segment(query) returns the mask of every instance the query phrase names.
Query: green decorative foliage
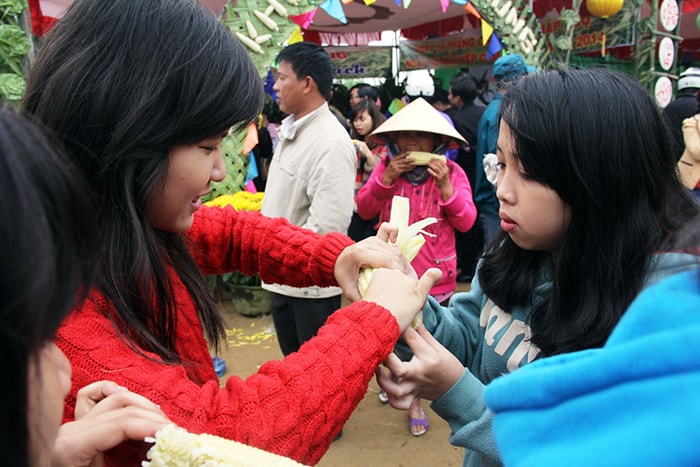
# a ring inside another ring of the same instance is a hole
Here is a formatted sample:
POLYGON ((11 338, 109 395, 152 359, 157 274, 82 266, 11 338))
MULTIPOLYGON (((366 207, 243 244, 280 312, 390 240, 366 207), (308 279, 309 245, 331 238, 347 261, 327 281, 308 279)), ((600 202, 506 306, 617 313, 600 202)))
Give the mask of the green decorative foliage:
POLYGON ((225 194, 230 194, 241 191, 245 188, 245 179, 248 167, 248 156, 242 154, 242 150, 246 135, 247 129, 237 132, 228 135, 222 142, 222 151, 227 174, 224 180, 220 182, 212 182, 210 193, 202 199, 205 202, 225 194))
POLYGON ((21 16, 27 7, 25 0, 0 0, 0 101, 7 102, 13 105, 17 105, 23 96, 25 89, 23 66, 24 59, 31 49, 31 42, 24 30, 20 27, 22 23, 21 16))
POLYGON ((529 6, 527 0, 500 1, 484 0, 472 0, 472 3, 494 29, 500 40, 506 52, 521 54, 527 63, 539 69, 547 66, 550 59, 550 53, 549 42, 541 30, 540 23, 533 12, 529 11, 529 6), (519 36, 523 28, 518 27, 519 33, 513 33, 513 14, 517 14, 517 18, 524 21, 524 26, 532 31, 536 43, 531 50, 524 50, 519 36))
MULTIPOLYGON (((280 14, 271 4, 268 0, 232 0, 226 5, 220 21, 236 36, 237 33, 252 41, 256 41, 254 35, 259 38, 259 51, 254 51, 253 47, 246 45, 247 49, 261 76, 265 76, 274 63, 277 54, 285 45, 297 26, 288 16, 293 15, 299 15, 313 10, 320 2, 305 0, 300 0, 291 2, 287 0, 273 0, 273 2, 282 6, 287 15, 280 14), (255 11, 266 15, 273 23, 267 24, 268 20, 262 21, 255 11), (253 27, 254 33, 249 29, 247 22, 253 27), (296 7, 291 3, 297 3, 296 7), (275 29, 269 26, 274 25, 275 29)), ((247 41, 238 37, 245 45, 247 41)))

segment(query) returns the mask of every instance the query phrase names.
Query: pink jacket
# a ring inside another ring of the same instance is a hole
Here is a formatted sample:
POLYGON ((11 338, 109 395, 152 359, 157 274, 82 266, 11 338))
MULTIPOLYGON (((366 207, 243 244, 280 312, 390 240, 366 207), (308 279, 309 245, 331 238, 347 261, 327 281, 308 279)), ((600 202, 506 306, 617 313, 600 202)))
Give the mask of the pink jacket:
POLYGON ((384 158, 374 169, 369 179, 356 196, 357 212, 364 219, 370 219, 380 213, 380 222, 389 221, 393 195, 409 197, 411 210, 409 220, 409 224, 430 216, 438 219, 437 223, 429 226, 424 230, 436 236, 425 236, 426 241, 412 265, 420 277, 429 267, 437 267, 442 270, 442 278, 431 290, 431 295, 438 295, 453 292, 456 288, 457 265, 455 239, 455 229, 466 233, 474 224, 477 213, 468 179, 461 167, 448 159, 447 164, 450 171, 450 180, 454 188, 454 193, 447 201, 443 201, 432 177, 416 187, 403 177, 399 177, 392 186, 384 185, 381 181, 390 159, 384 158))

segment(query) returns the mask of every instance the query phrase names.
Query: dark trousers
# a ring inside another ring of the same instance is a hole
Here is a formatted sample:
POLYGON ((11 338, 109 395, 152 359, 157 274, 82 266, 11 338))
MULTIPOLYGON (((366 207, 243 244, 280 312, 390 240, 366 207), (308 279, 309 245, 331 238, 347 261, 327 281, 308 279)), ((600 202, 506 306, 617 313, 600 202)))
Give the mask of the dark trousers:
POLYGON ((378 222, 378 216, 369 220, 363 220, 355 211, 352 216, 350 225, 347 234, 353 241, 358 242, 377 233, 375 227, 378 222))
POLYGON ((318 330, 335 310, 340 308, 342 294, 328 298, 312 299, 290 297, 272 292, 271 305, 271 312, 281 350, 285 356, 297 351, 303 343, 316 335, 318 330))
POLYGON ((458 280, 462 279, 463 282, 467 278, 471 279, 475 272, 476 267, 482 253, 484 245, 484 236, 483 223, 478 216, 474 225, 470 230, 465 233, 456 231, 456 240, 457 262, 458 266, 461 270, 458 280))

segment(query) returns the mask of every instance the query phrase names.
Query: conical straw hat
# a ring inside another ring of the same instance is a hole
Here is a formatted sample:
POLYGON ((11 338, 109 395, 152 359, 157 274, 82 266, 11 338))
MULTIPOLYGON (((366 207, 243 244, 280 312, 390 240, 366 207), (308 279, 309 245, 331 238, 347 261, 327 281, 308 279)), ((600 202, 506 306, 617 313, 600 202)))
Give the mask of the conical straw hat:
POLYGON ((466 141, 454 127, 450 125, 446 119, 431 105, 424 98, 417 98, 387 120, 372 132, 371 136, 392 133, 400 131, 413 131, 428 132, 443 135, 466 143, 466 141))

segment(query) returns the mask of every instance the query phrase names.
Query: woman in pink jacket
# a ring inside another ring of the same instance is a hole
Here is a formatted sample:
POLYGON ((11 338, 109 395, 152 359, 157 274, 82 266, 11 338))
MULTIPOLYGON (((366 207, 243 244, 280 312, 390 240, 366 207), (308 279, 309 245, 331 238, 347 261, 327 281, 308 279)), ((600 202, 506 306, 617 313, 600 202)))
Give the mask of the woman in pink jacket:
POLYGON ((389 220, 393 195, 408 197, 411 205, 409 224, 428 217, 435 217, 439 222, 426 228, 426 242, 411 264, 419 275, 429 268, 436 267, 442 270, 442 278, 431 290, 431 295, 441 302, 446 300, 455 292, 457 271, 455 239, 455 230, 466 232, 473 226, 476 216, 476 211, 469 182, 465 173, 456 163, 448 159, 434 158, 426 165, 415 165, 410 151, 418 151, 442 154, 450 144, 465 142, 464 138, 429 104, 422 98, 418 98, 389 119, 372 133, 372 138, 388 140, 393 153, 378 164, 368 181, 358 193, 356 199, 358 214, 365 220, 380 214, 380 222, 389 220))
MULTIPOLYGON (((440 268, 443 277, 432 287, 430 294, 440 302, 446 302, 456 289, 457 266, 455 230, 466 233, 473 225, 477 215, 468 178, 461 167, 447 158, 433 158, 425 165, 416 165, 416 159, 410 156, 413 150, 441 155, 452 145, 466 142, 441 114, 422 98, 418 98, 380 126, 370 136, 387 144, 391 149, 388 156, 378 163, 366 184, 361 188, 356 197, 357 213, 362 219, 370 219, 379 215, 379 223, 389 220, 393 196, 408 197, 410 206, 409 224, 430 217, 436 218, 438 222, 425 228, 425 243, 411 264, 419 275, 431 268, 440 268)), ((412 435, 421 436, 427 432, 429 424, 418 397, 409 407, 409 429, 412 435)), ((380 400, 387 402, 386 394, 380 391, 380 400)), ((400 355, 403 359, 408 360, 410 355, 400 355)))

